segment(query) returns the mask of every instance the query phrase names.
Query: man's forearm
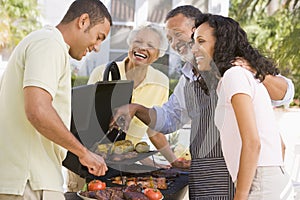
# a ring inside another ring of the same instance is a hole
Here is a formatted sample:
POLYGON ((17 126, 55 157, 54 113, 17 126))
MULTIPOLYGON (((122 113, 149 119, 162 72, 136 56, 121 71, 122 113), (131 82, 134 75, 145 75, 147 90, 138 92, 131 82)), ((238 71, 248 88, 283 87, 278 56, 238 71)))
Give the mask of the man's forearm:
POLYGON ((153 129, 156 123, 156 111, 152 108, 148 108, 138 104, 135 104, 136 108, 135 116, 138 118, 148 126, 153 129))
POLYGON ((282 100, 284 97, 287 91, 288 85, 285 79, 279 76, 267 75, 264 80, 263 83, 267 90, 272 100, 282 100))
POLYGON ((51 103, 51 98, 49 94, 45 91, 39 88, 33 87, 26 87, 24 90, 25 108, 26 114, 28 119, 35 128, 45 137, 57 144, 67 149, 79 157, 84 155, 87 150, 71 133, 64 124, 60 117, 58 115, 56 111, 53 107, 51 103))

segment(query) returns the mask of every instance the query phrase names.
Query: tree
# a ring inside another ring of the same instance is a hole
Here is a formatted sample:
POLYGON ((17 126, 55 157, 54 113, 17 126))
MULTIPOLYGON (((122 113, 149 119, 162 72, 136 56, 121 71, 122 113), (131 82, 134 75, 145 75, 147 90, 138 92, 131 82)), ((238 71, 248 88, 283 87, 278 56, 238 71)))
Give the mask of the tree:
POLYGON ((300 41, 300 5, 299 0, 288 0, 282 3, 278 0, 254 0, 256 1, 248 0, 232 0, 229 15, 237 20, 246 31, 248 35, 250 42, 261 51, 261 52, 275 60, 282 74, 292 79, 295 86, 295 102, 299 102, 300 96, 300 46, 295 42, 300 41))
POLYGON ((41 23, 38 20, 40 13, 38 7, 37 0, 0 0, 0 13, 1 17, 0 24, 0 53, 3 53, 5 51, 11 52, 14 47, 29 33, 36 29, 41 27, 41 23))

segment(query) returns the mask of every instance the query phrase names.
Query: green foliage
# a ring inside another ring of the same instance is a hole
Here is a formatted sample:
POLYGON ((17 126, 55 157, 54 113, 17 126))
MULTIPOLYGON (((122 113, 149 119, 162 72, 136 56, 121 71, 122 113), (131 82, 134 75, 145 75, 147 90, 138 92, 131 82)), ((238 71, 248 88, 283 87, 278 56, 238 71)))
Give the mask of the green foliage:
POLYGON ((85 76, 74 76, 73 74, 72 79, 72 87, 80 86, 82 85, 86 85, 88 81, 89 77, 85 76))
POLYGON ((0 13, 1 17, 0 24, 0 51, 5 48, 8 49, 12 49, 29 33, 36 29, 41 27, 40 21, 38 23, 38 18, 40 15, 38 8, 37 0, 0 0, 0 13))
POLYGON ((179 80, 176 78, 170 78, 169 81, 169 95, 171 95, 173 93, 174 89, 177 84, 179 80))
POLYGON ((299 0, 294 0, 286 1, 285 4, 280 4, 281 1, 277 0, 254 0, 256 1, 248 0, 231 0, 231 4, 229 16, 237 20, 246 31, 250 42, 263 53, 275 60, 282 74, 292 79, 295 86, 295 99, 300 99, 300 47, 297 43, 300 39, 300 5, 299 0), (278 8, 273 8, 274 12, 268 11, 274 6, 273 1, 278 1, 278 8))

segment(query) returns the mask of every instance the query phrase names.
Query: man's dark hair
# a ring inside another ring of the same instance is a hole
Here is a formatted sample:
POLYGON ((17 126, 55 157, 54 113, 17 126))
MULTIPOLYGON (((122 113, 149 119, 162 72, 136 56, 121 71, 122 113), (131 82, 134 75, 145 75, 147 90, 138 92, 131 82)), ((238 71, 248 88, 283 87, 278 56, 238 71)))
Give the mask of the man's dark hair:
POLYGON ((99 23, 104 23, 105 17, 109 22, 111 26, 112 24, 112 20, 111 16, 106 7, 100 0, 75 0, 70 6, 67 12, 63 18, 61 22, 61 23, 65 24, 70 22, 79 17, 86 12, 89 16, 90 20, 90 28, 94 26, 99 23))
POLYGON ((168 13, 165 19, 165 23, 169 18, 171 18, 179 14, 181 14, 188 18, 195 19, 196 19, 197 16, 201 14, 201 11, 197 8, 191 5, 182 5, 184 6, 179 6, 175 8, 168 12, 168 13))

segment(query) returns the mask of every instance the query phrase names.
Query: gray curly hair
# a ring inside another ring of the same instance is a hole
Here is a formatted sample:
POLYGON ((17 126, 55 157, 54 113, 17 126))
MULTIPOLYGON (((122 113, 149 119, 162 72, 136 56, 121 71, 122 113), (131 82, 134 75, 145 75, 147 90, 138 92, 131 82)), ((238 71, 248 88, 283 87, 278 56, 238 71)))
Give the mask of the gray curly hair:
POLYGON ((129 46, 133 43, 132 42, 137 34, 138 33, 143 30, 150 30, 158 34, 159 35, 160 43, 160 47, 158 47, 159 51, 159 57, 162 57, 165 53, 168 48, 168 41, 166 37, 162 27, 157 26, 159 25, 150 24, 152 23, 149 23, 138 26, 138 27, 133 29, 129 34, 127 39, 127 43, 129 46))

